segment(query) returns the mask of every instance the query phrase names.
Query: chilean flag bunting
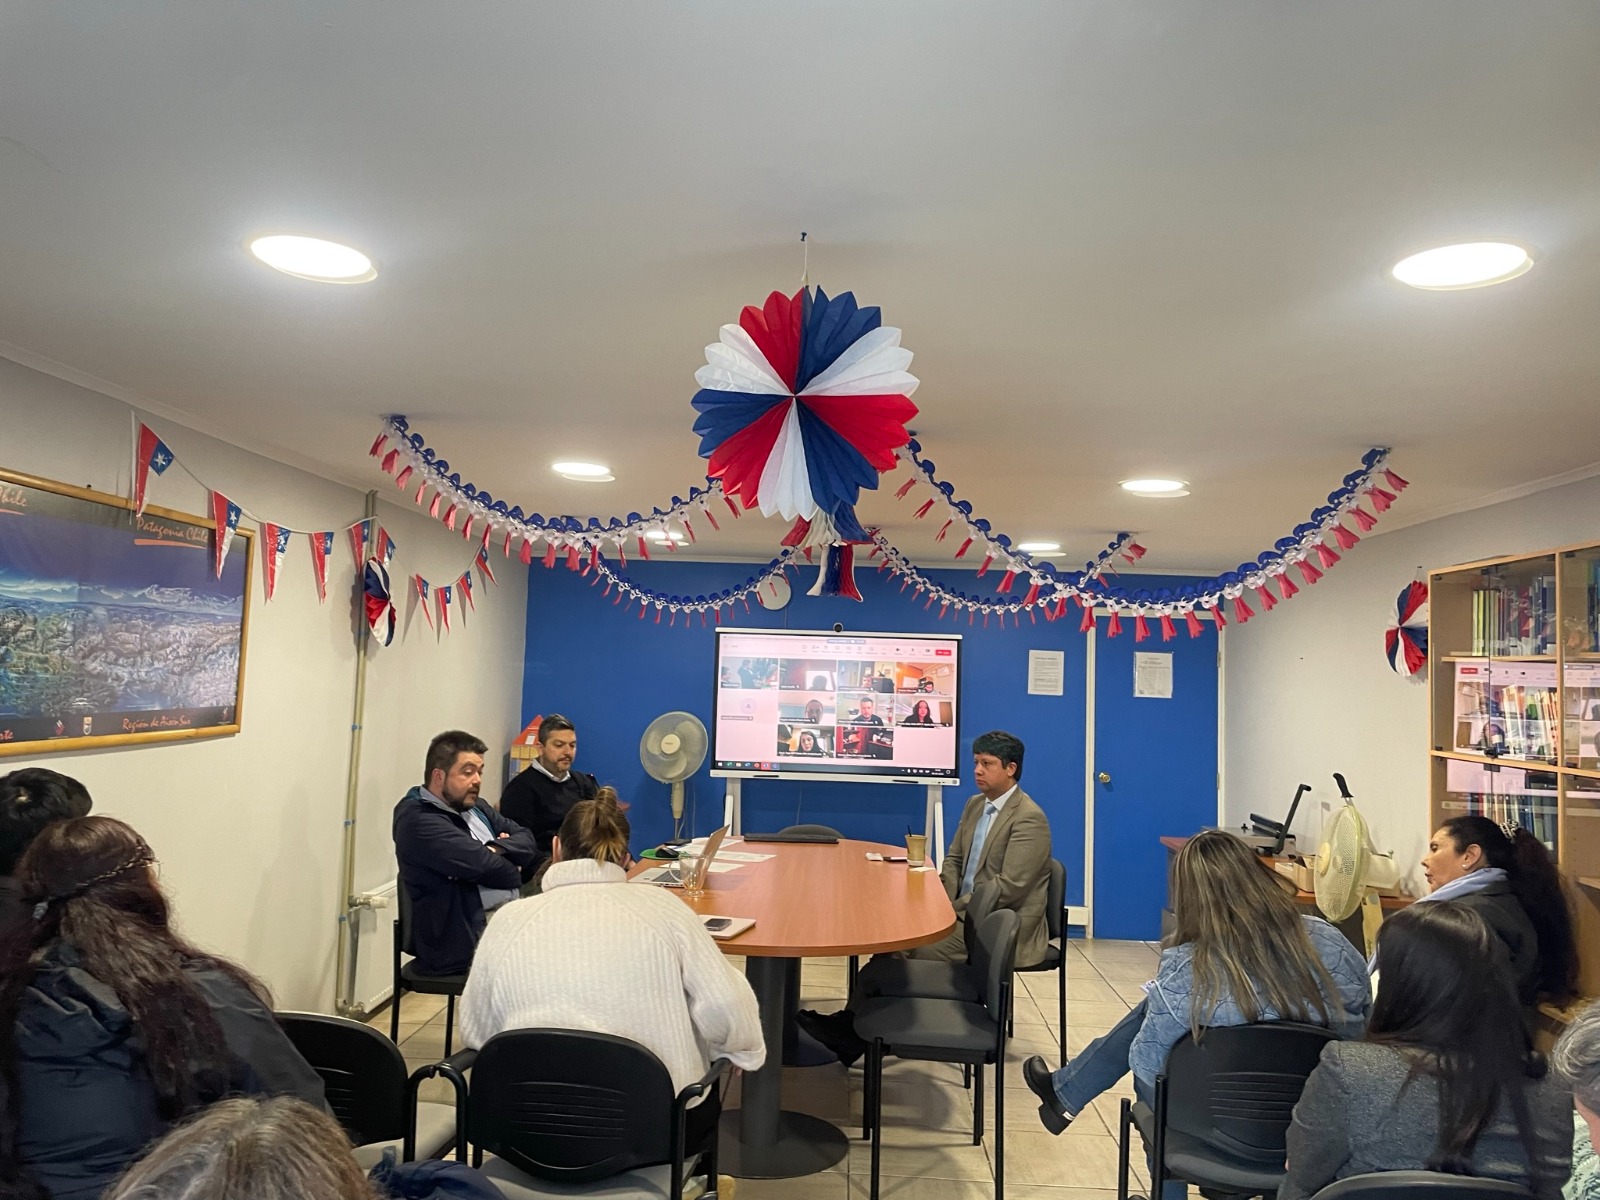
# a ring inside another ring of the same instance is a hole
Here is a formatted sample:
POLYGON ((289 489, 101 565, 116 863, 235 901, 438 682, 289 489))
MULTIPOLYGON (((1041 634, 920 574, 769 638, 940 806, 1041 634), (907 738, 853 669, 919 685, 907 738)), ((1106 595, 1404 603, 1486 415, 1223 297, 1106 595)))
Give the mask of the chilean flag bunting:
POLYGON ((139 427, 139 434, 134 475, 134 500, 136 513, 142 514, 145 507, 146 487, 150 471, 160 476, 175 460, 174 455, 154 431, 141 423, 139 427))
POLYGON ((269 602, 274 595, 278 571, 283 556, 287 549, 292 531, 288 529, 269 522, 262 522, 260 527, 264 572, 265 597, 269 602))
POLYGON ((220 579, 228 551, 242 514, 241 509, 220 492, 212 491, 211 496, 215 530, 214 541, 214 557, 216 577, 220 579))

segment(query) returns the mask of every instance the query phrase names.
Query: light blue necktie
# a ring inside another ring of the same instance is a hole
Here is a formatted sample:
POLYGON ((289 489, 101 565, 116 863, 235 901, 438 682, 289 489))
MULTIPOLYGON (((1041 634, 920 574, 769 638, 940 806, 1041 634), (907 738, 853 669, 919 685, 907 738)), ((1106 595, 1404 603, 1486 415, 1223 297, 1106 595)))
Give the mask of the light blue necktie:
POLYGON ((965 895, 971 892, 974 885, 974 876, 981 857, 992 820, 997 811, 993 802, 989 800, 986 804, 975 831, 971 848, 968 854, 959 895, 965 895))

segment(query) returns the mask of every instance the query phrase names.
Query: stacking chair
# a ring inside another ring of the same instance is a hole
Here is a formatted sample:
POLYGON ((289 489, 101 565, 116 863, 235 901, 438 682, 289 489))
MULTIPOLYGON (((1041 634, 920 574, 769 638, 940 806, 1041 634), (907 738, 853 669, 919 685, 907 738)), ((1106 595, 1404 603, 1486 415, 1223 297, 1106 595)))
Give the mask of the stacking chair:
POLYGON ((1181 1179, 1204 1190, 1240 1196, 1275 1196, 1285 1176, 1286 1134, 1306 1080, 1318 1063, 1323 1047, 1336 1036, 1327 1028, 1292 1022, 1273 1022, 1205 1030, 1200 1041, 1187 1034, 1171 1049, 1163 1073, 1156 1078, 1152 1105, 1124 1098, 1121 1105, 1118 1181, 1118 1200, 1128 1200, 1128 1168, 1132 1134, 1135 1128, 1149 1151, 1151 1166, 1151 1199, 1158 1200, 1167 1179, 1181 1179))
MULTIPOLYGON (((843 839, 843 834, 832 827, 821 824, 802 823, 789 826, 779 832, 786 834, 829 836, 843 839)), ((853 990, 859 970, 859 956, 852 955, 848 957, 847 972, 847 988, 853 990)))
MULTIPOLYGON (((1016 968, 1019 973, 1058 971, 1058 1023, 1060 1062, 1064 1063, 1068 1060, 1066 1030, 1067 998, 1066 961, 1065 949, 1066 921, 1065 895, 1066 869, 1059 860, 1051 859, 1049 865, 1046 911, 1049 939, 1046 957, 1034 965, 1016 968)), ((1007 1032, 1014 1036, 1014 1027, 1007 1032)))
POLYGON ((456 1128, 456 1114, 453 1105, 428 1102, 417 1103, 408 1091, 406 1062, 399 1048, 378 1030, 346 1018, 311 1013, 287 1012, 275 1014, 290 1041, 322 1078, 327 1105, 355 1145, 356 1158, 365 1170, 377 1165, 386 1149, 395 1147, 403 1161, 437 1156, 452 1145, 456 1128))
POLYGON ((1462 1176, 1423 1170, 1405 1170, 1360 1174, 1335 1181, 1319 1190, 1311 1200, 1529 1200, 1532 1194, 1527 1189, 1506 1181, 1462 1176))
POLYGON ((438 976, 425 974, 417 970, 415 961, 402 963, 404 947, 410 941, 411 901, 403 877, 397 883, 398 917, 393 928, 393 986, 391 1004, 391 1041, 399 1043, 400 997, 407 991, 423 994, 446 995, 447 1003, 444 1050, 447 1057, 451 1052, 456 998, 462 994, 467 980, 467 974, 438 976))
POLYGON ((981 990, 977 1002, 919 997, 879 998, 864 1002, 856 1011, 855 1030, 869 1043, 864 1108, 871 1135, 871 1199, 879 1198, 884 1055, 961 1064, 975 1071, 973 1144, 981 1144, 983 1133, 984 1065, 996 1065, 994 1110, 996 1200, 1004 1196, 1004 1063, 1019 918, 1012 910, 996 910, 977 924, 972 970, 981 990))
POLYGON ((656 1055, 633 1041, 605 1034, 563 1029, 526 1029, 501 1032, 476 1052, 468 1049, 413 1074, 412 1089, 432 1073, 448 1078, 457 1091, 456 1158, 465 1162, 469 1143, 473 1160, 510 1200, 593 1194, 600 1180, 610 1184, 603 1193, 661 1200, 679 1200, 692 1167, 714 1190, 717 1178, 717 1125, 721 1110, 720 1081, 730 1064, 718 1059, 700 1080, 675 1094, 668 1070, 656 1055), (691 1123, 702 1131, 698 1144, 690 1144, 687 1131, 691 1123), (690 1103, 704 1097, 691 1117, 690 1103))

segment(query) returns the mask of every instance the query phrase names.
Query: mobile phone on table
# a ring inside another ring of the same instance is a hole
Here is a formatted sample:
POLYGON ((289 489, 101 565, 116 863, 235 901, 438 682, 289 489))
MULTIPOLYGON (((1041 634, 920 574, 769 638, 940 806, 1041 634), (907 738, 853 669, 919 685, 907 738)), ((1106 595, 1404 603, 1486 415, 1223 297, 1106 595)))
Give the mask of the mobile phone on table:
POLYGON ((732 923, 732 919, 723 917, 707 919, 704 923, 705 927, 708 931, 715 932, 727 929, 732 923))

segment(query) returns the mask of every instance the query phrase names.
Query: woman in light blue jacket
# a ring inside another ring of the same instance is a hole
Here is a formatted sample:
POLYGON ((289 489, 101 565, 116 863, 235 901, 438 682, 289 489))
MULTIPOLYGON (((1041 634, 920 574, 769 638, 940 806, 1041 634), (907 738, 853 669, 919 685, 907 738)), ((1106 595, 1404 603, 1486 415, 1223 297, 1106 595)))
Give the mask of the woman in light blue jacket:
POLYGON ((1191 838, 1175 858, 1171 886, 1176 928, 1160 960, 1156 978, 1144 987, 1147 998, 1107 1033, 1054 1073, 1038 1055, 1024 1062, 1024 1078, 1040 1100, 1039 1114, 1047 1129, 1059 1135, 1082 1108, 1132 1070, 1137 1094, 1148 1103, 1169 1051, 1186 1033, 1201 1037, 1204 1029, 1284 1019, 1328 1026, 1343 1039, 1360 1035, 1372 999, 1366 963, 1349 940, 1321 918, 1300 915, 1288 882, 1271 870, 1240 838, 1216 829, 1191 838))

